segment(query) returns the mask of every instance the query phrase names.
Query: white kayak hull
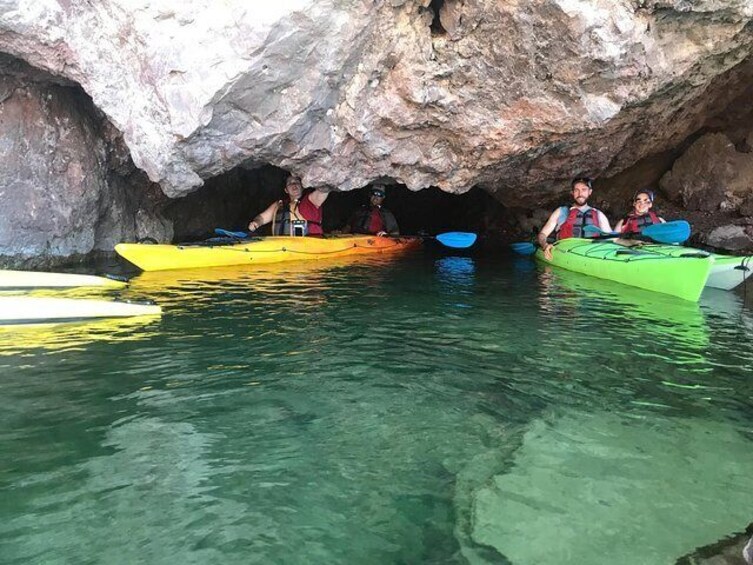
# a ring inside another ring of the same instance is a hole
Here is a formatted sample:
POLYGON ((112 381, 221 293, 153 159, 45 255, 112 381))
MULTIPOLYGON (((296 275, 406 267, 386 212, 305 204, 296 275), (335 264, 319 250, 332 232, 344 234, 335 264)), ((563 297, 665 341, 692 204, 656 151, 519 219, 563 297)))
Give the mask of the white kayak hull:
POLYGON ((736 262, 725 261, 721 262, 715 256, 715 262, 711 270, 705 286, 725 290, 731 290, 735 288, 746 281, 753 271, 752 271, 748 260, 740 260, 736 262))
POLYGON ((127 284, 122 281, 99 276, 68 273, 38 272, 32 271, 0 270, 0 288, 60 288, 93 287, 122 288, 127 284))
POLYGON ((0 324, 44 323, 102 318, 130 317, 161 314, 161 309, 158 305, 149 304, 87 299, 17 296, 0 296, 0 324))

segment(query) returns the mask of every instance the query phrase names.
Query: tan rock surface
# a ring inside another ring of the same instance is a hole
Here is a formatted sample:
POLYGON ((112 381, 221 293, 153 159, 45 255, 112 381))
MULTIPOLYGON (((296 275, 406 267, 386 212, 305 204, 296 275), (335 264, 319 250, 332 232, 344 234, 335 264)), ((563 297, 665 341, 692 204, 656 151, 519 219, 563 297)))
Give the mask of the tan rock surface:
POLYGON ((266 163, 302 173, 306 184, 352 189, 379 178, 392 179, 416 190, 432 185, 460 193, 479 183, 503 201, 510 189, 522 185, 543 197, 576 171, 612 176, 644 157, 671 148, 700 127, 748 84, 753 71, 752 5, 750 1, 713 1, 541 0, 524 4, 491 0, 444 0, 438 23, 427 1, 294 0, 272 3, 194 0, 184 2, 104 0, 98 2, 5 0, 0 11, 0 49, 55 75, 79 83, 122 135, 136 164, 171 197, 188 193, 205 180, 239 166, 252 167, 266 163))

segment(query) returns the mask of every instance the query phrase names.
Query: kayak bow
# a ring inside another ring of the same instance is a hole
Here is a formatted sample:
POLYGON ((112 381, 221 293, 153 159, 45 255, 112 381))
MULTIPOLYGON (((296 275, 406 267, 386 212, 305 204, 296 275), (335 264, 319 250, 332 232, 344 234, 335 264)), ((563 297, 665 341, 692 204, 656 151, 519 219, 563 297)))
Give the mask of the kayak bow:
POLYGON ((753 271, 751 265, 753 261, 753 256, 734 256, 707 252, 699 249, 674 245, 661 245, 647 244, 639 247, 639 249, 672 257, 711 257, 714 261, 706 285, 708 287, 726 290, 731 290, 746 281, 753 271))
POLYGON ((6 289, 11 288, 59 288, 92 287, 122 288, 126 286, 126 282, 105 277, 67 273, 40 272, 30 271, 0 270, 0 288, 6 289))

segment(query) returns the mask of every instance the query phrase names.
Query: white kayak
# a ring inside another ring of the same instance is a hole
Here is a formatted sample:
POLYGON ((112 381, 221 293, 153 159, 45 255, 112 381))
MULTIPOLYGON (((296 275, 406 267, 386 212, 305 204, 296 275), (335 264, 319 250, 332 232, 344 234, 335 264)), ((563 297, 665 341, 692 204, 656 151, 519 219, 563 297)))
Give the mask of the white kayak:
POLYGON ((121 288, 127 284, 123 281, 99 276, 68 273, 43 272, 8 270, 0 270, 0 288, 62 288, 85 287, 98 287, 121 288))
POLYGON ((745 282, 753 272, 751 269, 753 261, 753 256, 736 256, 713 253, 698 249, 675 245, 667 245, 648 244, 641 245, 639 249, 673 257, 712 257, 714 261, 705 286, 725 290, 731 290, 745 282))
POLYGON ((128 317, 161 314, 161 308, 155 304, 135 303, 89 299, 18 296, 0 296, 0 324, 49 323, 54 322, 101 318, 128 317))
POLYGON ((731 290, 746 281, 751 274, 751 269, 750 265, 751 257, 738 257, 726 256, 714 254, 714 262, 706 286, 726 290, 731 290))

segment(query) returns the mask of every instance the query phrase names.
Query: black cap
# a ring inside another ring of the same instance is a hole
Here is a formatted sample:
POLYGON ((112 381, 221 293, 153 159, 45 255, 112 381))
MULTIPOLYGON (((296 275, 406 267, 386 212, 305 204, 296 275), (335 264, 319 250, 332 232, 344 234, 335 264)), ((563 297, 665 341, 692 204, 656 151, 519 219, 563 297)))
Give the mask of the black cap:
POLYGON ((593 181, 590 177, 584 176, 579 176, 574 178, 571 182, 571 188, 574 188, 576 184, 585 184, 589 189, 593 189, 592 185, 593 181))

